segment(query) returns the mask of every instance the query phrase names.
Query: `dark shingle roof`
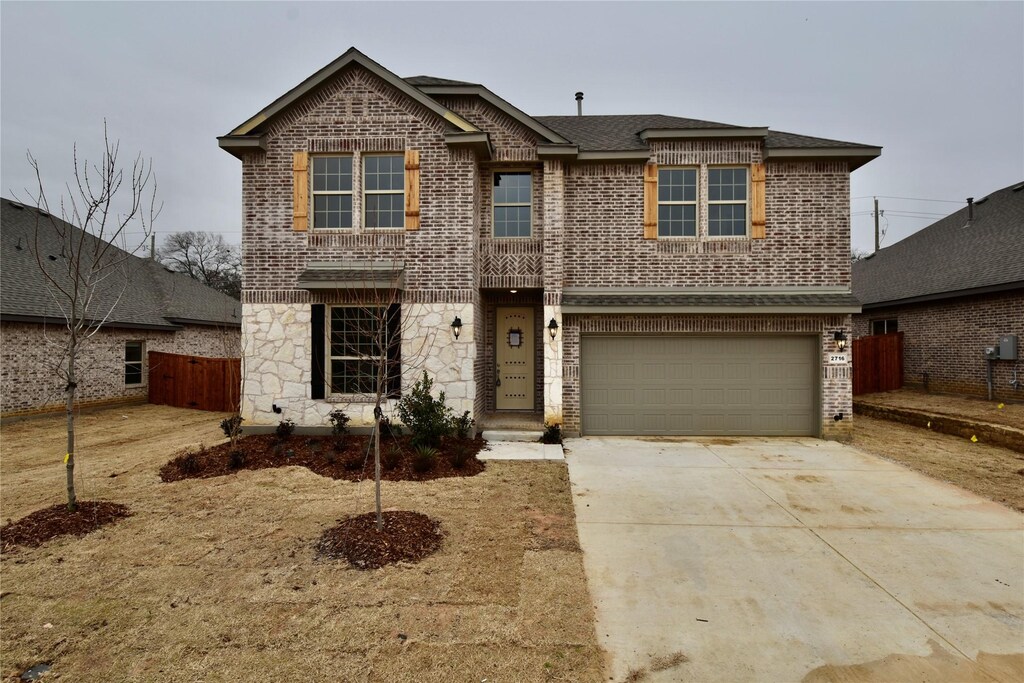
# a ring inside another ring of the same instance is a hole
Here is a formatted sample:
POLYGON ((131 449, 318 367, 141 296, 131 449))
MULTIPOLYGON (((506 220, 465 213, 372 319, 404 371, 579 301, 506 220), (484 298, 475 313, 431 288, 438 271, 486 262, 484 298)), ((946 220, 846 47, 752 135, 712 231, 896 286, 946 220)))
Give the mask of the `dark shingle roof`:
POLYGON ((456 80, 424 75, 408 77, 402 79, 411 85, 418 87, 425 86, 470 86, 479 84, 456 80))
POLYGON ((968 207, 963 208, 853 266, 853 292, 866 305, 960 292, 979 288, 1003 286, 1019 283, 1024 287, 1024 182, 997 191, 975 204, 973 221, 967 226, 968 207))
MULTIPOLYGON (((578 145, 581 151, 626 151, 647 149, 649 145, 639 137, 639 133, 646 129, 743 129, 743 127, 721 123, 656 114, 641 115, 538 116, 534 118, 578 145)), ((769 131, 765 143, 767 148, 860 148, 869 146, 856 143, 800 135, 778 131, 769 131)))
MULTIPOLYGON (((123 265, 113 270, 97 288, 94 301, 89 311, 89 318, 101 318, 109 312, 109 326, 132 326, 174 329, 179 321, 190 321, 204 324, 235 326, 240 325, 240 306, 239 302, 184 275, 170 272, 154 261, 132 256, 112 246, 115 260, 123 265)), ((38 228, 38 246, 42 262, 51 276, 63 284, 72 282, 65 266, 63 240, 55 228, 54 223, 76 240, 84 238, 83 254, 92 253, 91 245, 101 244, 98 239, 55 217, 51 218, 35 208, 0 198, 0 316, 6 319, 64 318, 61 299, 52 292, 52 287, 39 269, 35 254, 38 228)))

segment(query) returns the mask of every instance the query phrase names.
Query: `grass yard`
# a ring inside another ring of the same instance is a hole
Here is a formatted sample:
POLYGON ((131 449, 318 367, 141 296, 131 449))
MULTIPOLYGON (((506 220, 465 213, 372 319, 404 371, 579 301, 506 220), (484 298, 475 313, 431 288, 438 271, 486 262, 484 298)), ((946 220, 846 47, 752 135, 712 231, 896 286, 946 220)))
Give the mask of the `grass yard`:
MULTIPOLYGON (((597 646, 564 462, 490 462, 481 475, 420 482, 384 482, 384 507, 418 511, 440 520, 447 535, 440 551, 418 563, 362 572, 342 563, 314 561, 314 546, 322 531, 346 516, 372 511, 374 485, 324 478, 303 467, 243 471, 229 476, 162 483, 158 471, 182 447, 222 442, 218 414, 146 405, 85 413, 80 419, 79 496, 85 500, 109 500, 130 505, 132 516, 80 539, 70 538, 3 554, 0 602, 2 675, 7 682, 38 662, 52 662, 52 671, 41 680, 116 681, 595 681, 603 679, 603 654, 597 646)), ((63 500, 63 418, 54 416, 4 424, 0 436, 0 515, 4 522, 63 500)))

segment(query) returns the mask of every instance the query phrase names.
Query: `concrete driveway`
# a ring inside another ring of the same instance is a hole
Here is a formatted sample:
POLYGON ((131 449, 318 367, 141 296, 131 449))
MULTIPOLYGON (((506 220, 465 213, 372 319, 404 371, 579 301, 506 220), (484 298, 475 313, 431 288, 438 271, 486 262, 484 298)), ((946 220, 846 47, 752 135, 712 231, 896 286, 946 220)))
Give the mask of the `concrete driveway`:
POLYGON ((596 604, 598 641, 610 652, 613 679, 650 681, 1024 681, 1024 515, 842 444, 811 439, 718 439, 686 440, 583 438, 565 443, 578 525, 591 594, 596 604))

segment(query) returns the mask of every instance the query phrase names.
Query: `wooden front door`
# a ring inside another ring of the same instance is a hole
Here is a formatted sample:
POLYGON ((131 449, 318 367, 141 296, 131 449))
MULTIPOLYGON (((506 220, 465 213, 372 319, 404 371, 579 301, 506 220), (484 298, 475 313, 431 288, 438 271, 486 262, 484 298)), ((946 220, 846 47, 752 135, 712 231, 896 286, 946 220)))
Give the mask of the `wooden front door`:
POLYGON ((535 348, 534 309, 529 307, 499 307, 496 316, 496 368, 495 393, 497 410, 534 410, 535 363, 535 348))

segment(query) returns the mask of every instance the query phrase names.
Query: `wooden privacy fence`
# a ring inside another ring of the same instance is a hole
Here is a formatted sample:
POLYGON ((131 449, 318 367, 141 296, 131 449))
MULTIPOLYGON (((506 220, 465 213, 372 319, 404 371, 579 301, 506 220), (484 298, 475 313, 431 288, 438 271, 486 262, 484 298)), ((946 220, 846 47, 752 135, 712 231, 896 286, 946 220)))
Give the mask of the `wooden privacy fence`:
POLYGON ((853 378, 853 394, 857 395, 898 389, 903 387, 903 332, 891 334, 866 336, 854 340, 852 346, 853 378))
POLYGON ((221 412, 235 412, 239 411, 240 387, 240 358, 212 358, 155 352, 148 352, 149 403, 221 412))

